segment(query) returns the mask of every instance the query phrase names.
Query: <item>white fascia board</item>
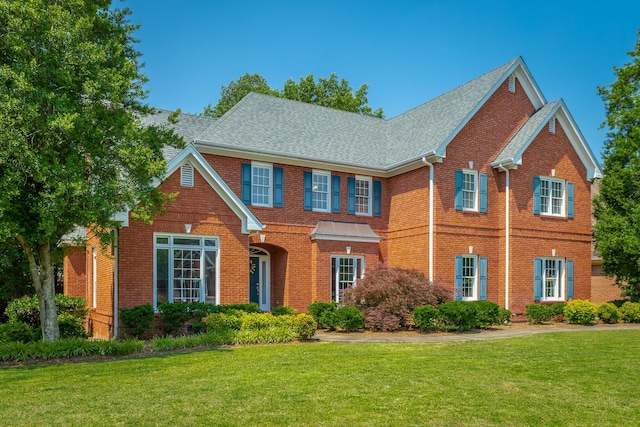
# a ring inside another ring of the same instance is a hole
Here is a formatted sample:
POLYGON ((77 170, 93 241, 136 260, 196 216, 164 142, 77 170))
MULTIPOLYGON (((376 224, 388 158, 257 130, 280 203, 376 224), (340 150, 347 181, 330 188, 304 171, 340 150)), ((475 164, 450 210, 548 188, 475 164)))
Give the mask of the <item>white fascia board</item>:
POLYGON ((190 144, 179 154, 171 160, 167 166, 166 178, 172 174, 181 166, 190 160, 193 165, 209 184, 242 221, 242 233, 249 234, 261 231, 265 227, 240 199, 238 198, 224 181, 202 156, 197 150, 193 144, 190 144))

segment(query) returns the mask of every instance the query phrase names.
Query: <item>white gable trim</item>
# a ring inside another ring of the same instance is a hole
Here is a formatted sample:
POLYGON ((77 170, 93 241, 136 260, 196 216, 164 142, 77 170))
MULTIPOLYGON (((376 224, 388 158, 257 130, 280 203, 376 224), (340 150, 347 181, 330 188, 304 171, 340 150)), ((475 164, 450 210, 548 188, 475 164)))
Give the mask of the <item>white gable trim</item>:
MULTIPOLYGON (((591 181, 596 178, 602 178, 603 175, 599 165, 593 153, 589 147, 562 99, 557 101, 556 106, 550 110, 535 130, 528 138, 526 142, 514 156, 509 163, 512 167, 518 165, 522 165, 522 156, 532 142, 540 133, 544 129, 548 126, 551 119, 555 118, 562 128, 587 171, 587 179, 591 181)), ((499 164, 495 162, 491 165, 496 168, 509 166, 503 162, 499 164)))
MULTIPOLYGON (((242 233, 247 234, 260 231, 265 227, 236 195, 198 151, 193 144, 189 144, 185 149, 171 160, 167 165, 167 171, 164 179, 170 176, 184 164, 188 162, 200 173, 209 184, 242 221, 242 233)), ((156 182, 156 187, 161 182, 156 182)))
POLYGON ((509 77, 510 75, 514 74, 536 110, 543 107, 547 103, 539 87, 532 76, 521 57, 518 57, 508 69, 504 72, 502 76, 490 90, 485 95, 478 103, 465 119, 461 121, 448 138, 436 149, 436 154, 441 157, 446 157, 446 149, 448 145, 495 92, 509 77))

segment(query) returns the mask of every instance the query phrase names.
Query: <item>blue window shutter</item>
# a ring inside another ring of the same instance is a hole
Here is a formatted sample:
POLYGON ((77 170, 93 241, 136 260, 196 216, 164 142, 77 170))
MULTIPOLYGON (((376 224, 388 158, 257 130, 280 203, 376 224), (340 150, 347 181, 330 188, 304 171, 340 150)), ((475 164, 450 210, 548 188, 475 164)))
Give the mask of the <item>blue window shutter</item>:
POLYGON ((463 208, 463 170, 455 170, 455 210, 462 210, 463 208))
POLYGON ((574 298, 574 275, 573 260, 566 260, 566 281, 567 279, 566 288, 566 300, 570 300, 574 298))
POLYGON ((574 184, 571 182, 567 182, 567 215, 570 219, 574 218, 574 184))
POLYGON ((332 213, 340 213, 341 209, 341 193, 340 184, 341 180, 339 175, 331 175, 331 188, 332 194, 331 205, 331 209, 332 213))
POLYGON ((480 278, 480 291, 479 300, 487 300, 487 257, 483 256, 479 256, 480 278))
POLYGON ((353 177, 348 177, 347 180, 348 194, 347 213, 350 214, 355 214, 355 178, 353 177))
POLYGON ((283 207, 284 202, 283 177, 283 167, 273 167, 274 183, 274 207, 283 207))
POLYGON ((455 271, 454 294, 454 300, 461 300, 462 294, 461 290, 462 284, 462 274, 463 256, 455 256, 455 271))
POLYGON ((533 206, 534 214, 540 214, 541 201, 540 198, 540 178, 536 176, 536 177, 533 178, 533 206))
POLYGON ((312 210, 312 171, 304 171, 303 183, 304 185, 304 210, 312 210))
POLYGON ((373 216, 378 217, 382 216, 381 215, 381 181, 378 181, 374 180, 373 183, 373 216))
POLYGON ((479 211, 482 213, 486 213, 487 211, 488 196, 487 191, 487 174, 479 174, 480 188, 480 195, 479 193, 480 202, 479 211))
POLYGON ((241 171, 242 185, 242 195, 241 197, 244 204, 251 205, 251 187, 252 183, 251 168, 251 164, 247 163, 243 163, 241 171))
POLYGON ((542 290, 543 260, 540 258, 535 258, 534 261, 534 301, 540 301, 542 298, 542 294, 543 288, 542 290))

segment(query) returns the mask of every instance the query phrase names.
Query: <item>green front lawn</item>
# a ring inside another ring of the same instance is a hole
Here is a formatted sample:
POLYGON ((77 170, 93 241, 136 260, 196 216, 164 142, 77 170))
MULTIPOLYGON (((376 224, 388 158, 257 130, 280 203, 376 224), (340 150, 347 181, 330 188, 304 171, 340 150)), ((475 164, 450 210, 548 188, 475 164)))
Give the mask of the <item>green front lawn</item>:
POLYGON ((419 344, 399 343, 331 343, 278 345, 226 348, 142 359, 0 369, 0 425, 186 425, 295 425, 299 426, 342 425, 519 426, 528 425, 615 426, 640 424, 640 376, 636 371, 640 357, 640 330, 635 330, 605 331, 543 334, 502 340, 419 344))

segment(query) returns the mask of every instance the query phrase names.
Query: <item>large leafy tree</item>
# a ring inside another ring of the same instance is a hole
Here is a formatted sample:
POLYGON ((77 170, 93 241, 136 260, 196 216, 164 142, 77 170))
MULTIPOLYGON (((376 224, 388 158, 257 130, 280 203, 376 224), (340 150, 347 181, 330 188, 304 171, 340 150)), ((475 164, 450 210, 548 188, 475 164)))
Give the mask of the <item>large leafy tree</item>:
POLYGON ((212 108, 210 103, 205 109, 203 115, 219 118, 250 92, 254 92, 318 105, 368 116, 383 118, 384 114, 381 108, 374 110, 369 106, 367 97, 368 87, 366 83, 361 85, 355 92, 346 79, 341 79, 333 72, 328 79, 320 78, 316 81, 314 75, 310 74, 296 82, 292 79, 286 80, 282 92, 270 87, 265 78, 257 74, 246 74, 235 81, 230 82, 227 86, 222 87, 218 103, 212 108))
POLYGON ((161 150, 166 144, 178 146, 182 142, 166 128, 140 126, 140 116, 152 112, 143 102, 145 77, 140 71, 139 54, 135 49, 133 34, 137 27, 128 21, 129 11, 112 9, 110 0, 4 0, 0 2, 0 151, 0 241, 16 240, 28 259, 32 283, 39 298, 43 338, 50 341, 58 339, 59 335, 54 297, 54 273, 51 253, 62 238, 77 226, 88 227, 105 242, 109 240, 111 230, 118 225, 113 219, 115 213, 131 208, 138 219, 151 220, 170 197, 157 190, 153 181, 162 177, 166 167, 161 150))
POLYGON ((637 37, 634 49, 629 54, 631 61, 622 67, 614 67, 615 82, 607 86, 598 88, 606 109, 606 119, 603 125, 609 129, 603 157, 604 167, 604 177, 600 183, 600 194, 594 199, 594 214, 597 220, 594 230, 595 244, 596 251, 602 256, 604 273, 615 277, 624 294, 636 300, 640 298, 640 39, 637 37))

